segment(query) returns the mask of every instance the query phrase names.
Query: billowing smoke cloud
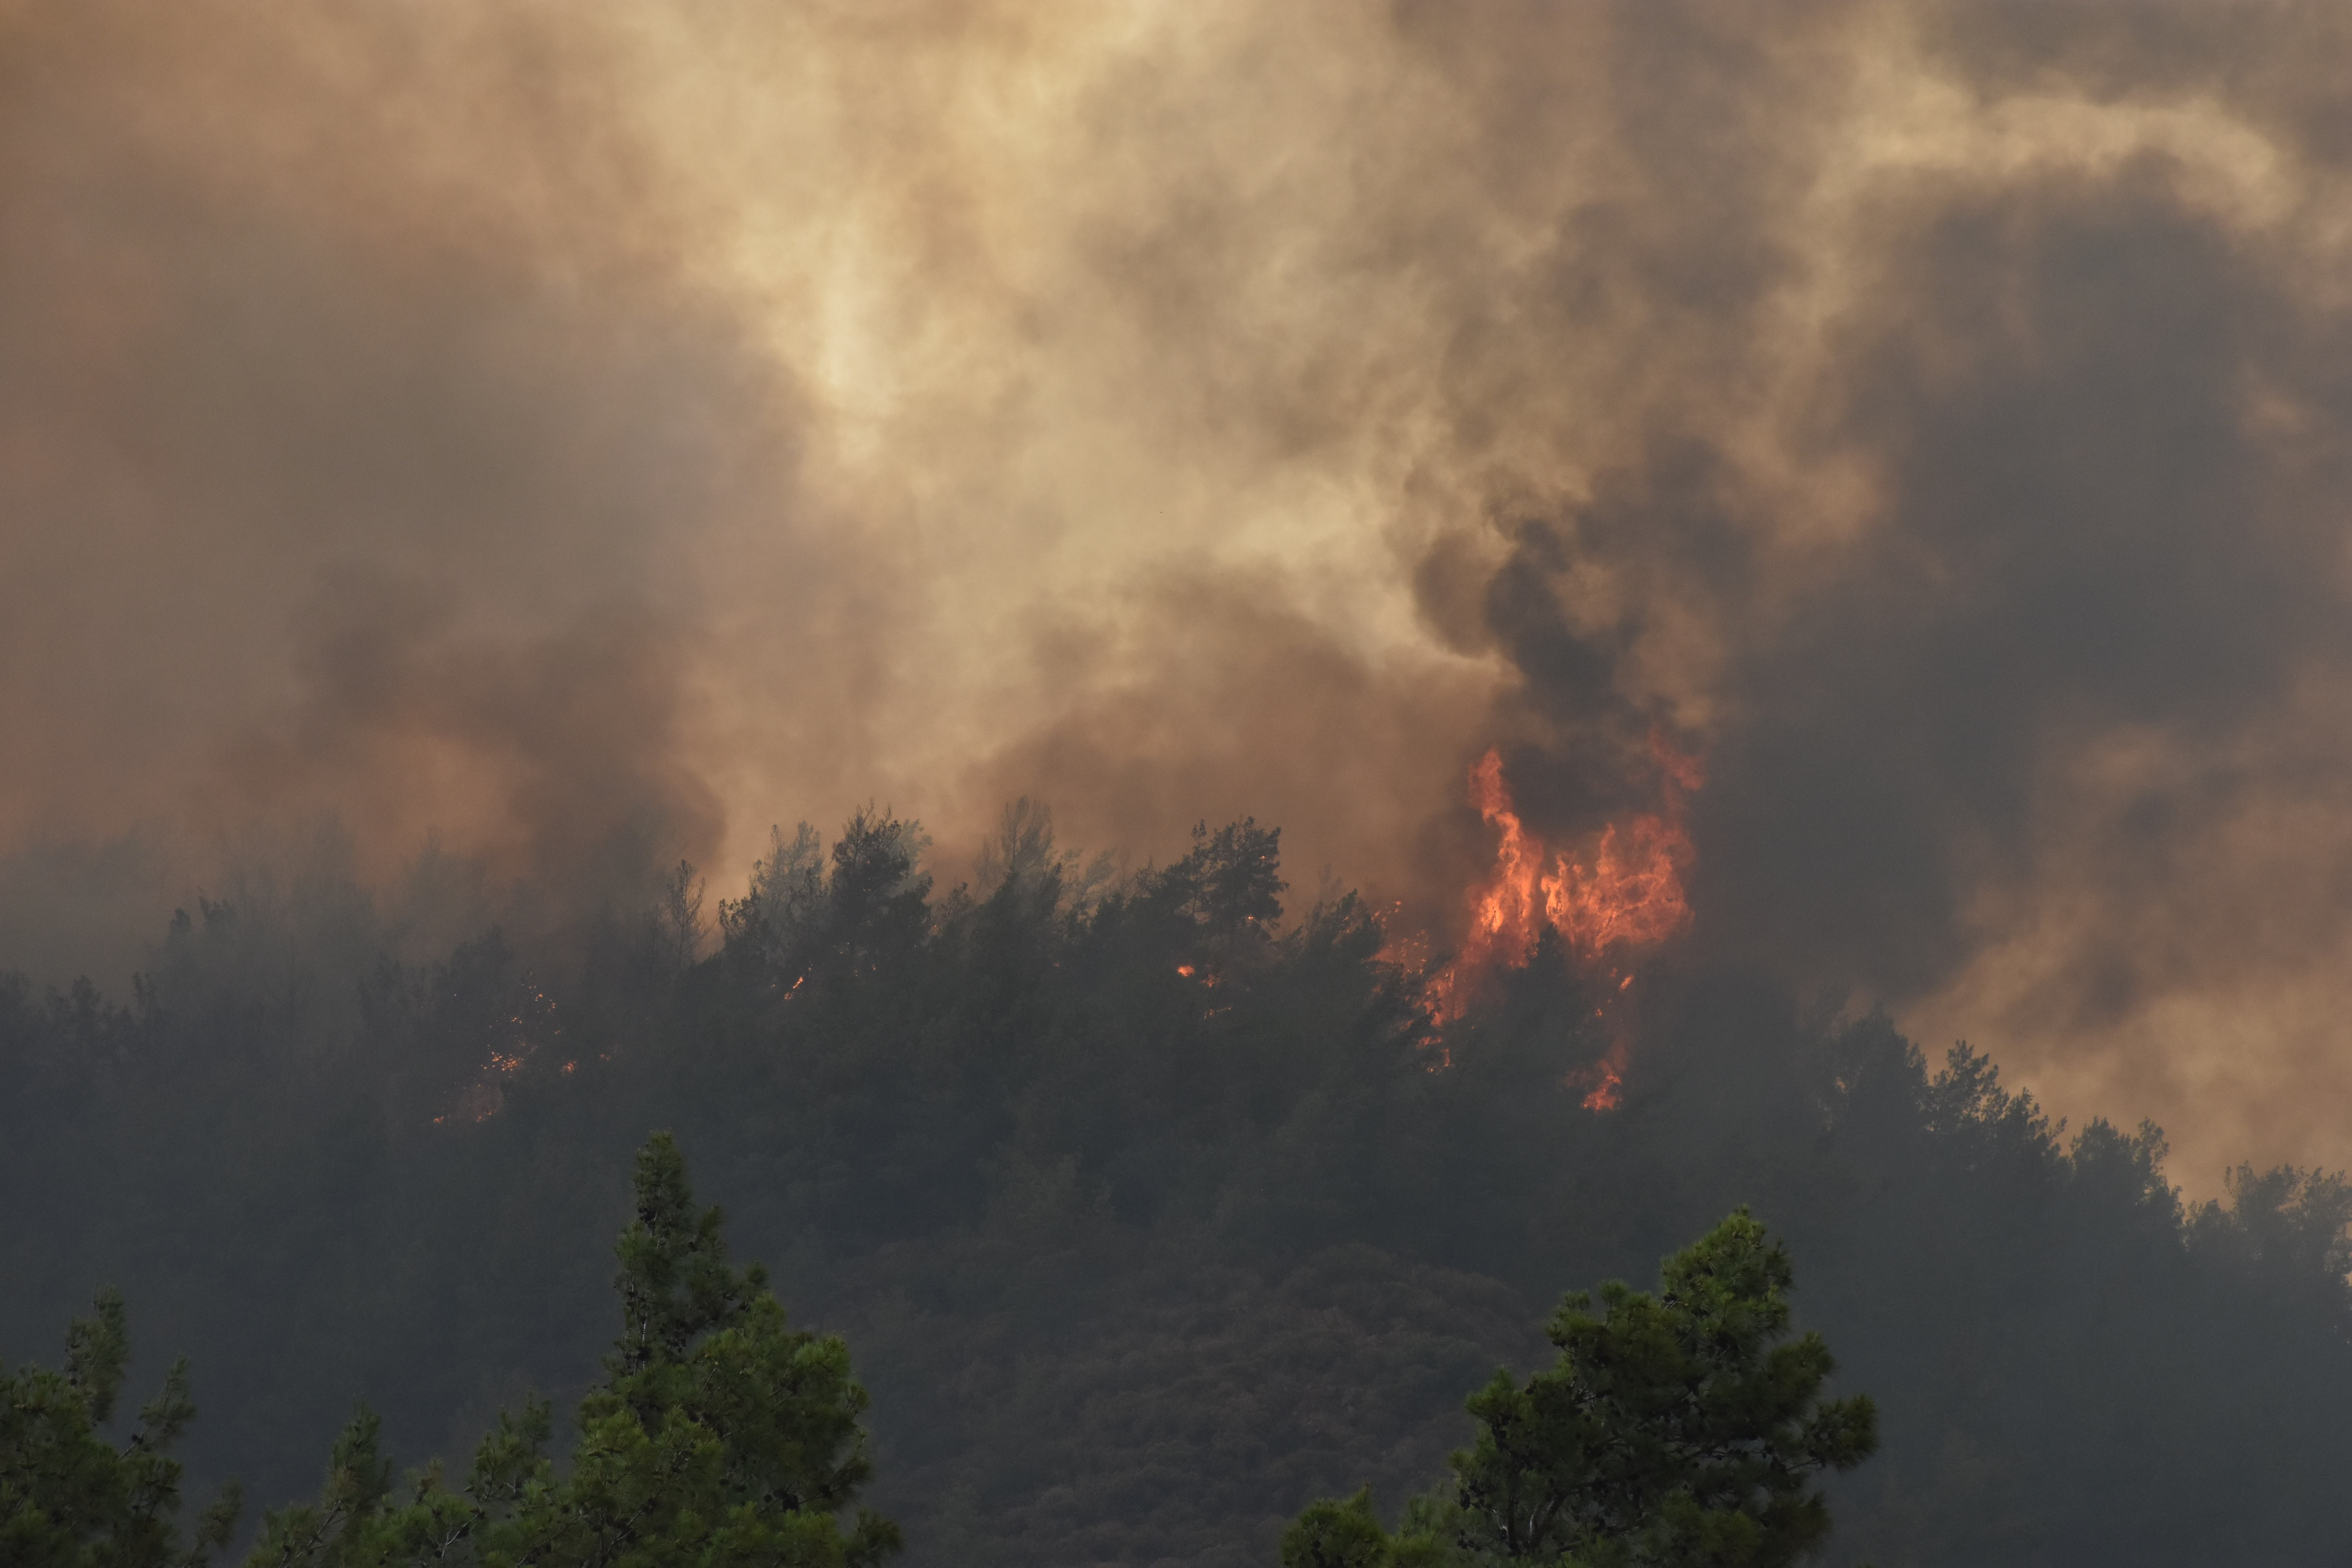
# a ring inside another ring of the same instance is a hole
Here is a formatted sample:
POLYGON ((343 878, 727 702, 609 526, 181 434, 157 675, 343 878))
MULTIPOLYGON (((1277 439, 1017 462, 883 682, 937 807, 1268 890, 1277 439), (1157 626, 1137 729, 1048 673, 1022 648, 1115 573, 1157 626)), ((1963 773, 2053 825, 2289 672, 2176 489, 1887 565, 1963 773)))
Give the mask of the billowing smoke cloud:
MULTIPOLYGON (((0 830, 17 842, 142 833, 176 879, 202 877, 257 824, 340 816, 378 875, 434 834, 506 877, 529 876, 568 897, 627 891, 667 858, 715 856, 723 816, 689 757, 704 605, 698 555, 731 528, 758 527, 790 548, 797 531, 790 371, 747 347, 740 322, 692 298, 667 251, 656 173, 610 129, 614 82, 548 29, 366 6, 270 21, 240 7, 12 7, 5 35, 5 238, 0 238, 0 498, 9 568, 0 579, 0 707, 13 763, 0 781, 0 830)), ((793 554, 812 596, 824 596, 841 564, 817 545, 793 554)))
POLYGON ((65 926, 100 931, 99 890, 185 882, 255 822, 339 817, 373 875, 426 839, 572 901, 620 895, 681 855, 729 885, 778 822, 885 800, 960 848, 1016 793, 1052 802, 1066 840, 1165 854, 1197 816, 1280 821, 1295 880, 1328 869, 1443 923, 1487 846, 1461 794, 1467 762, 1497 743, 1532 827, 1572 835, 1638 806, 1655 788, 1653 734, 1704 754, 1690 942, 1834 1002, 1883 1002, 1927 1038, 1968 1033, 2068 1109, 2164 1120, 2200 1185, 2223 1157, 2346 1159, 2352 1060, 2336 1047, 2352 904, 2345 491, 2347 158, 2336 7, 1881 4, 1312 6, 337 5, 286 13, 76 3, 0 7, 0 930, 55 930, 16 911, 76 886, 65 926))
POLYGON ((1788 11, 1747 38, 1710 37, 1720 12, 1628 11, 1595 46, 1614 88, 1601 136, 1639 195, 1561 212, 1521 291, 1501 296, 1519 331, 1475 355, 1461 405, 1488 413, 1516 356, 1593 350, 1624 381, 1617 411, 1554 410, 1560 460, 1512 462, 1513 478, 1559 495, 1497 513, 1505 557, 1467 619, 1524 681, 1503 706, 1552 738, 1516 768, 1531 814, 1572 827, 1630 784, 1625 732, 1647 722, 1704 738, 1713 781, 1696 806, 1702 942, 1830 994, 1853 986, 1924 1030, 1987 1037, 2066 1107, 2123 1106, 2168 1121, 2203 1184, 2228 1147, 2341 1154, 2333 1110, 2348 1087, 2327 999, 2339 993, 2352 837, 2328 800, 2351 763, 2338 720, 2347 666, 2340 443, 2345 426, 2341 146, 2295 76, 2331 42, 2284 10, 2237 14, 2229 31, 2186 9, 2145 30, 2100 15, 1788 11))

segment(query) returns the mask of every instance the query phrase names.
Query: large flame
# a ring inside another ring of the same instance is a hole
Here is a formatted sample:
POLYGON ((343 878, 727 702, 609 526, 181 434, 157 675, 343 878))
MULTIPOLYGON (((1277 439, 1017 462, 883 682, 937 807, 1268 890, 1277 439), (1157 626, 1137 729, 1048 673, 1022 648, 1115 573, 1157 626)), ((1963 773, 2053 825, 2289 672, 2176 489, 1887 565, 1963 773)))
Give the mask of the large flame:
MULTIPOLYGON (((1429 988, 1432 1016, 1441 1025, 1458 1017, 1497 970, 1526 963, 1547 925, 1558 932, 1578 966, 1617 984, 1605 993, 1601 1011, 1633 982, 1628 965, 1638 952, 1679 932, 1692 919, 1682 880, 1693 850, 1684 822, 1683 797, 1704 784, 1697 763, 1654 737, 1653 751, 1660 770, 1659 808, 1606 826, 1584 843, 1552 849, 1530 834, 1515 810, 1497 750, 1489 750, 1470 772, 1470 798, 1499 837, 1493 873, 1472 896, 1472 919, 1462 950, 1429 988)), ((1622 1037, 1602 1059, 1580 1076, 1575 1086, 1591 1089, 1583 1103, 1594 1110, 1614 1109, 1627 1054, 1622 1037)))

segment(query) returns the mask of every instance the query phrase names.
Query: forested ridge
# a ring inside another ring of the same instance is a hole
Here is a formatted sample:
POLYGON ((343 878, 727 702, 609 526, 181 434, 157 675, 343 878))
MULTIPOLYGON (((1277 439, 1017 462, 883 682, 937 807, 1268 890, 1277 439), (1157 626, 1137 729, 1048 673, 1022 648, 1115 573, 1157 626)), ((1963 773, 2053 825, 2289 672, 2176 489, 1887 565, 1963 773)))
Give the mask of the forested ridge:
POLYGON ((1564 1290, 1654 1276, 1660 1258, 1745 1204, 1795 1258, 1795 1314, 1837 1349, 1836 1390, 1875 1399, 1880 1453, 1833 1488, 1829 1562, 1940 1564, 2341 1560, 2352 1526, 2336 1500, 2352 1456, 2351 1195, 2332 1174, 2239 1171, 2222 1205, 2185 1205, 2167 1180, 2158 1131, 2056 1127, 1965 1047, 1933 1066, 1886 1022, 1811 1019, 1766 981, 1659 963, 1623 1004, 1637 1043, 1620 1110, 1596 1114, 1566 1084, 1611 1043, 1572 969, 1552 947, 1442 1033, 1372 911, 1350 895, 1286 902, 1276 831, 1245 822, 1198 835, 1190 856, 1122 878, 1057 853, 1043 814, 1016 808, 971 887, 932 888, 911 825, 862 814, 832 844, 780 835, 745 898, 701 920, 685 871, 658 903, 529 944, 485 930, 436 958, 400 959, 414 936, 348 879, 256 884, 173 918, 129 997, 0 984, 0 1361, 46 1358, 101 1283, 127 1298, 140 1384, 185 1352, 199 1413, 183 1443, 195 1492, 233 1472, 265 1506, 310 1494, 356 1396, 382 1411, 386 1453, 457 1458, 529 1391, 576 1400, 616 1328, 609 1287, 634 1152, 655 1129, 675 1130, 739 1257, 761 1260, 795 1323, 845 1335, 872 1404, 873 1505, 904 1525, 909 1563, 1266 1563, 1302 1506, 1368 1484, 1383 1510, 1428 1483, 1472 1431, 1462 1401, 1502 1363, 1527 1372, 1545 1359, 1541 1325, 1564 1290))

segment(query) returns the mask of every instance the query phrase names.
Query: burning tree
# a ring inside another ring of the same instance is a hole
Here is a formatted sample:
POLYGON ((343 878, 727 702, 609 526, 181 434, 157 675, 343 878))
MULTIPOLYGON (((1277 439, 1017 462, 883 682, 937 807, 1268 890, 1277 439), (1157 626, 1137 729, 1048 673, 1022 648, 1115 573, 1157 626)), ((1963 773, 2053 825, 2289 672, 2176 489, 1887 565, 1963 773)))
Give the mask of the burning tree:
MULTIPOLYGON (((1499 749, 1489 749, 1469 773, 1469 800, 1497 836, 1494 871, 1470 892, 1470 920, 1462 945, 1452 960, 1430 978, 1425 997, 1432 1022, 1442 1028, 1463 1019, 1502 972, 1523 968, 1547 949, 1561 955, 1591 984, 1599 1002, 1593 1016, 1609 1021, 1610 1044, 1601 1058, 1569 1075, 1563 1086, 1577 1089, 1587 1110, 1618 1110, 1632 1044, 1622 1002, 1643 956, 1686 929, 1693 920, 1683 880, 1695 852, 1684 821, 1684 797, 1705 784, 1700 763, 1653 734, 1650 758, 1656 773, 1657 808, 1607 825, 1582 846, 1549 847, 1529 831, 1515 805, 1499 749)), ((1437 1059, 1450 1065, 1450 1048, 1437 1059)))
POLYGON ((1588 1568, 1716 1564, 1773 1568, 1793 1562, 1827 1537, 1831 1519, 1812 1478, 1858 1465, 1876 1448, 1876 1410, 1865 1395, 1822 1403, 1818 1394, 1835 1364, 1818 1333, 1788 1342, 1791 1268, 1786 1253, 1743 1208, 1664 1266, 1663 1291, 1654 1297, 1613 1281, 1601 1288, 1599 1315, 1587 1293, 1568 1296, 1547 1330, 1560 1360, 1522 1385, 1505 1370, 1467 1401, 1482 1429, 1474 1446, 1451 1457, 1452 1482, 1411 1502, 1394 1536, 1373 1515, 1369 1491, 1310 1506, 1283 1538, 1283 1568, 1438 1568, 1495 1561, 1528 1561, 1588 1568))

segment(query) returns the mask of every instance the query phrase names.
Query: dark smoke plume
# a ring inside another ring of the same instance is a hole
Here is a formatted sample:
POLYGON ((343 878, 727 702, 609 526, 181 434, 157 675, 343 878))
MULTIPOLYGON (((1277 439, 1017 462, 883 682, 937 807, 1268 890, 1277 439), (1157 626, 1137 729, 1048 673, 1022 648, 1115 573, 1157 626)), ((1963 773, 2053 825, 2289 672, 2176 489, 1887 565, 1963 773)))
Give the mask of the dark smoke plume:
POLYGON ((2344 492, 2347 27, 2335 6, 1898 5, 1049 5, 340 7, 26 4, 0 14, 0 836, 7 903, 73 879, 89 902, 29 963, 120 963, 152 883, 183 896, 260 825, 341 818, 363 873, 388 879, 425 841, 571 907, 629 896, 681 856, 735 887, 771 827, 880 797, 964 846, 1016 795, 1049 800, 1071 840, 1167 856, 1197 817, 1280 820, 1292 867, 1363 883, 1444 929, 1489 845, 1461 794, 1468 763, 1496 743, 1534 829, 1572 835, 1636 808, 1656 789, 1652 735, 1703 754, 1690 940, 1701 952, 1987 1046, 2059 1106, 2165 1121, 2194 1184, 2230 1157, 2345 1159, 2336 1031, 2352 901, 2344 492))

